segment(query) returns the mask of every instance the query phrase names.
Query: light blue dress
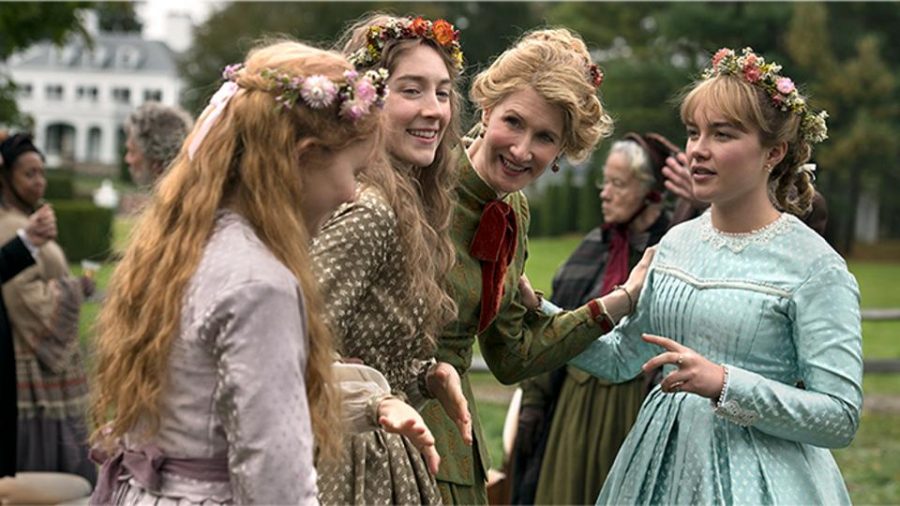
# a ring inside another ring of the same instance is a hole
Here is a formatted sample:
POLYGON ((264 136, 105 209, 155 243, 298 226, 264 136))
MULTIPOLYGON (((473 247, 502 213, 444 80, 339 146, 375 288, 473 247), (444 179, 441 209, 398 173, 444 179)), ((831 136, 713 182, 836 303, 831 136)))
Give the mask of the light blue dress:
MULTIPOLYGON (((787 212, 766 228, 747 234, 725 234, 713 229, 709 213, 674 228, 661 240, 634 317, 623 320, 614 331, 597 340, 569 363, 602 378, 620 382, 636 377, 643 363, 664 350, 641 340, 641 333, 654 333, 677 341, 727 368, 726 388, 718 406, 693 393, 664 393, 657 386, 645 400, 637 421, 621 449, 596 504, 848 504, 850 500, 843 479, 828 448, 847 447, 857 431, 862 400, 861 331, 858 286, 842 258, 808 227, 787 212)), ((664 374, 675 370, 673 365, 665 366, 664 374)))

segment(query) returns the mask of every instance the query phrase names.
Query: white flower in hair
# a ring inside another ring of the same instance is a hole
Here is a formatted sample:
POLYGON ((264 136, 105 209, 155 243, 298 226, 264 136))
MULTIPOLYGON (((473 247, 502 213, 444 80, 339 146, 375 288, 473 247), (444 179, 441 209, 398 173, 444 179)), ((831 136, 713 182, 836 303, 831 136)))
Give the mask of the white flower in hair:
POLYGON ((333 102, 337 94, 337 87, 334 82, 322 75, 313 75, 305 79, 300 88, 300 94, 304 102, 310 107, 314 109, 320 109, 330 106, 333 102))

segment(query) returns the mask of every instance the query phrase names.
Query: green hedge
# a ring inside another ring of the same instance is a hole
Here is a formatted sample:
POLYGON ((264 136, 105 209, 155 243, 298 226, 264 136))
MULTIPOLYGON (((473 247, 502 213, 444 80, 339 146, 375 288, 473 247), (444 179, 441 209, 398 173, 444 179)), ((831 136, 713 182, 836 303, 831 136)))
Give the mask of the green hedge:
POLYGON ((73 199, 75 194, 73 174, 70 170, 60 169, 53 169, 45 171, 45 175, 47 182, 47 187, 45 193, 45 198, 52 201, 56 200, 73 199))
POLYGON ((63 249, 69 262, 77 262, 86 259, 102 260, 108 257, 111 251, 112 239, 113 210, 98 207, 88 200, 52 200, 52 204, 57 217, 58 231, 58 237, 57 241, 63 249))

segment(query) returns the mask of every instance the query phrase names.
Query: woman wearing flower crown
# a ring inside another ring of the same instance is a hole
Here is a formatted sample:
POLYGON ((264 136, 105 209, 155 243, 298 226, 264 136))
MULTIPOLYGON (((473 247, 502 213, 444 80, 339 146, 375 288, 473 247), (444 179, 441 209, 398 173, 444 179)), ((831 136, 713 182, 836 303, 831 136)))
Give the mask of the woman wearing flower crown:
POLYGON ((623 381, 662 365, 665 378, 648 396, 596 502, 600 504, 651 503, 674 504, 849 504, 846 486, 828 448, 847 447, 857 431, 862 400, 861 336, 858 288, 844 261, 825 241, 796 217, 806 212, 814 191, 804 164, 809 159, 812 144, 826 139, 825 113, 813 113, 790 79, 779 74, 780 68, 747 49, 740 55, 726 48, 716 53, 710 69, 689 91, 680 106, 688 137, 686 149, 695 197, 711 204, 709 212, 674 228, 661 239, 636 313, 570 363, 610 381, 623 381))
POLYGON ((543 174, 563 156, 573 160, 585 159, 600 139, 611 132, 611 122, 596 92, 602 78, 580 38, 566 29, 529 32, 474 79, 470 95, 481 111, 481 123, 472 130, 475 137, 461 156, 456 191, 457 202, 450 230, 458 261, 449 274, 450 290, 458 307, 458 319, 444 328, 438 342, 437 359, 451 363, 461 374, 475 432, 473 446, 465 445, 454 423, 437 403, 426 404, 423 414, 433 432, 442 462, 437 478, 445 504, 486 504, 485 471, 490 464, 466 370, 471 366, 473 344, 477 335, 481 352, 492 372, 506 384, 556 368, 580 351, 629 310, 640 293, 651 253, 646 256, 622 287, 575 310, 552 317, 524 304, 517 283, 525 268, 529 211, 522 189, 543 174))
MULTIPOLYGON (((356 65, 365 69, 387 69, 390 73, 383 117, 388 164, 372 164, 362 177, 359 199, 338 209, 323 226, 312 247, 317 273, 342 356, 357 359, 384 374, 396 399, 418 406, 436 395, 458 423, 459 430, 470 440, 469 416, 456 371, 448 363, 434 363, 435 338, 441 328, 455 316, 455 306, 443 287, 443 275, 452 267, 454 251, 448 233, 456 161, 451 149, 459 143, 459 98, 455 87, 463 64, 457 31, 448 22, 374 14, 366 16, 346 32, 343 50, 356 65)), ((423 457, 409 439, 401 435, 375 430, 346 437, 342 463, 320 469, 320 500, 326 504, 433 504, 441 502, 433 475, 437 471, 439 458, 431 446, 423 457)))
POLYGON ((355 73, 344 57, 294 42, 281 42, 251 50, 244 64, 226 68, 226 82, 214 96, 153 196, 116 271, 101 315, 93 418, 98 427, 94 457, 103 464, 92 502, 134 504, 160 501, 279 504, 316 504, 317 489, 313 455, 321 459, 337 453, 339 413, 331 387, 332 344, 324 322, 308 251, 309 238, 337 205, 355 199, 356 174, 381 152, 378 105, 384 95, 383 75, 355 73))

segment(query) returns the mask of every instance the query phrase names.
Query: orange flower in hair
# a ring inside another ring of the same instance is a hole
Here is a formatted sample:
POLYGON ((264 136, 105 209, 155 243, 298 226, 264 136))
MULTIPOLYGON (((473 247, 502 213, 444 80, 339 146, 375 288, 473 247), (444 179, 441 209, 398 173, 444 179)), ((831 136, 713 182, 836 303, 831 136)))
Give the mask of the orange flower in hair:
POLYGON ((374 25, 368 28, 366 46, 351 54, 349 59, 356 67, 370 67, 379 63, 386 44, 392 40, 403 40, 419 38, 430 39, 436 42, 438 46, 447 52, 457 69, 462 70, 464 62, 463 55, 459 41, 459 32, 446 20, 440 19, 433 22, 417 16, 415 19, 409 18, 392 19, 383 24, 374 25))
POLYGON ((446 46, 455 41, 458 37, 458 32, 456 32, 451 24, 445 20, 439 19, 433 23, 433 28, 432 28, 435 40, 441 45, 446 46))
POLYGON ((420 16, 413 19, 409 26, 409 30, 417 37, 425 37, 428 31, 429 27, 429 22, 420 16))

